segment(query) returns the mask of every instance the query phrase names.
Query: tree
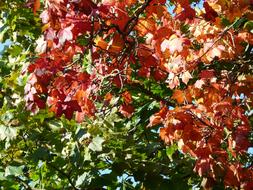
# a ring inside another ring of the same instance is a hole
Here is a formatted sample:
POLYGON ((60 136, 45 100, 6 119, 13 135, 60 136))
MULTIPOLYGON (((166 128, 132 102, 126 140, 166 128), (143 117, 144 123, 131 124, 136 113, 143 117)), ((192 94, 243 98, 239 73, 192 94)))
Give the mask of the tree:
POLYGON ((0 96, 1 116, 0 131, 1 148, 0 185, 5 189, 169 189, 188 189, 200 187, 207 189, 253 189, 252 155, 248 150, 252 144, 252 109, 253 87, 252 64, 253 26, 252 1, 234 0, 230 1, 208 0, 204 1, 192 0, 145 0, 141 1, 99 0, 49 0, 19 1, 5 0, 0 2, 1 18, 0 38, 3 42, 8 39, 12 42, 2 55, 1 65, 0 96))

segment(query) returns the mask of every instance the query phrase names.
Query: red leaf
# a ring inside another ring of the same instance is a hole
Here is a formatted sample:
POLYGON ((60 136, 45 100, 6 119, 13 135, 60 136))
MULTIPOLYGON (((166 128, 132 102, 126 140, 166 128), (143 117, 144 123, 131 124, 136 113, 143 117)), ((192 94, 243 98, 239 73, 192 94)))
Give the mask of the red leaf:
POLYGON ((199 176, 203 177, 201 176, 209 176, 207 175, 211 172, 210 163, 210 158, 207 158, 203 159, 198 159, 195 165, 194 171, 198 173, 199 175, 199 176))
POLYGON ((77 5, 78 9, 80 9, 84 14, 89 15, 91 14, 92 10, 97 8, 97 5, 90 0, 82 0, 78 1, 77 5))
POLYGON ((204 70, 202 71, 201 71, 200 75, 199 73, 200 78, 205 79, 210 79, 214 77, 215 75, 215 71, 213 70, 204 70))
POLYGON ((226 174, 224 178, 224 184, 230 186, 234 186, 238 187, 240 184, 238 177, 236 174, 237 174, 237 170, 235 166, 233 165, 232 165, 228 167, 226 171, 226 174))
POLYGON ((164 5, 166 2, 166 0, 151 0, 151 5, 155 5, 160 4, 164 5))
POLYGON ((68 120, 71 120, 72 119, 74 110, 71 109, 67 109, 63 111, 65 116, 68 120))
POLYGON ((194 9, 190 7, 189 3, 188 6, 184 7, 184 10, 175 17, 175 18, 180 20, 181 21, 186 21, 184 20, 189 19, 191 20, 195 17, 196 13, 194 9))
POLYGON ((70 100, 72 101, 65 102, 62 104, 67 105, 67 109, 65 110, 70 109, 72 109, 70 110, 81 112, 82 111, 80 106, 77 101, 78 100, 70 100))
POLYGON ((162 123, 166 116, 168 111, 168 108, 167 107, 163 107, 159 112, 150 117, 150 121, 147 127, 151 127, 159 124, 162 123))
POLYGON ((128 105, 124 104, 122 105, 121 105, 119 110, 121 114, 125 117, 130 118, 132 115, 134 111, 134 107, 132 105, 128 105))
POLYGON ((132 103, 132 94, 131 96, 130 92, 126 91, 122 94, 123 99, 125 104, 127 105, 131 103, 132 103))
POLYGON ((28 67, 28 72, 30 73, 34 72, 34 71, 36 68, 36 64, 30 64, 28 67))
POLYGON ((146 67, 141 67, 138 72, 138 75, 145 78, 149 78, 150 76, 150 68, 146 67))
POLYGON ((156 58, 152 55, 145 57, 140 57, 140 62, 143 66, 150 67, 154 67, 158 65, 158 61, 157 58, 156 58))
POLYGON ((159 134, 162 140, 167 144, 171 143, 171 139, 169 137, 170 133, 169 135, 169 127, 162 127, 164 128, 160 128, 160 130, 159 134))
POLYGON ((38 96, 35 95, 34 97, 34 101, 37 105, 39 108, 40 109, 44 109, 46 106, 45 101, 41 100, 38 96))
POLYGON ((160 70, 156 69, 153 74, 152 76, 153 76, 156 81, 162 81, 166 79, 167 77, 167 73, 164 72, 160 70))
POLYGON ((118 15, 116 19, 114 19, 110 20, 111 24, 118 25, 120 30, 123 31, 125 27, 129 20, 129 16, 127 12, 123 10, 118 8, 117 15, 118 15))
POLYGON ((85 34, 86 32, 90 32, 92 27, 91 28, 91 23, 87 21, 82 21, 84 22, 80 22, 74 23, 74 26, 72 30, 73 36, 76 37, 81 34, 85 34))
POLYGON ((216 11, 210 6, 208 2, 204 2, 203 6, 204 6, 206 14, 205 12, 204 17, 207 21, 212 21, 214 22, 216 17, 218 17, 218 15, 216 11))

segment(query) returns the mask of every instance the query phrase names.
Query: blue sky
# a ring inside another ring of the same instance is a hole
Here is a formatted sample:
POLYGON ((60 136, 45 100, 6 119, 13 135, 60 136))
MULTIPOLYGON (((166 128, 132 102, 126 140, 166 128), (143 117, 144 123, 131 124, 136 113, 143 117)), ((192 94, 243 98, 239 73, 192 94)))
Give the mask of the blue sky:
POLYGON ((9 41, 11 40, 7 40, 3 43, 0 43, 0 55, 1 53, 4 49, 4 46, 9 46, 11 42, 9 41))
POLYGON ((3 49, 3 45, 4 44, 0 43, 0 53, 3 49))

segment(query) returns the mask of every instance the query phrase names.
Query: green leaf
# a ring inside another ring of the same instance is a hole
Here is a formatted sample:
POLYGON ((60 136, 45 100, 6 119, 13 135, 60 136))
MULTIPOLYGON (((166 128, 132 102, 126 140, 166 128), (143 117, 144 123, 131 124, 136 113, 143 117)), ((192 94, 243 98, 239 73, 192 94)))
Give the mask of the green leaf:
POLYGON ((15 137, 17 136, 17 128, 11 127, 7 127, 3 125, 0 125, 0 140, 6 140, 4 139, 8 140, 12 140, 16 138, 15 137))
POLYGON ((98 137, 93 138, 92 142, 89 144, 88 148, 92 150, 93 151, 102 151, 102 144, 104 141, 105 140, 101 137, 97 136, 98 137))
POLYGON ((81 35, 83 36, 79 36, 77 39, 77 43, 78 43, 83 46, 87 46, 89 44, 90 38, 88 35, 81 35))
POLYGON ((12 176, 10 175, 14 176, 18 176, 23 174, 23 172, 24 166, 7 166, 5 169, 5 176, 12 176))
POLYGON ((18 56, 22 51, 24 49, 21 47, 16 45, 14 46, 13 46, 9 49, 8 50, 9 53, 14 57, 18 56))
POLYGON ((84 161, 90 161, 91 159, 91 155, 89 149, 90 148, 85 147, 84 156, 84 161))
POLYGON ((172 157, 175 152, 178 148, 179 147, 175 144, 172 145, 166 148, 166 154, 172 161, 172 157))
POLYGON ((51 121, 47 123, 48 125, 51 129, 51 130, 55 132, 61 130, 59 129, 63 128, 63 125, 61 121, 58 121, 54 120, 52 121, 51 121))
POLYGON ((6 180, 5 173, 6 172, 0 172, 0 182, 2 180, 6 180))
POLYGON ((250 31, 251 31, 252 34, 253 26, 253 21, 249 21, 244 24, 244 29, 246 29, 250 31))
POLYGON ((47 149, 43 147, 40 147, 36 150, 35 151, 33 155, 33 159, 36 161, 41 160, 46 160, 48 159, 50 155, 48 149, 47 149))
POLYGON ((86 186, 90 184, 92 180, 92 175, 90 175, 90 172, 84 172, 82 175, 78 176, 76 183, 76 186, 79 187, 83 185, 84 186, 86 186))

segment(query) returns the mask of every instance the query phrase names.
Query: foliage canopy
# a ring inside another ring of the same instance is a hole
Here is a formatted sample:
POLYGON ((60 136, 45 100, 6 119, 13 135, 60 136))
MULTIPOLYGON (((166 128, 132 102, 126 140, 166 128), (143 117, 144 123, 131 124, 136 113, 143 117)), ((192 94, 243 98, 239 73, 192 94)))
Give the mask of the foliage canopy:
POLYGON ((5 48, 1 55, 0 66, 0 189, 169 189, 192 189, 197 188, 212 189, 253 189, 253 156, 248 150, 252 145, 253 69, 252 65, 253 25, 253 2, 249 0, 208 0, 204 1, 192 0, 131 0, 127 1, 115 0, 18 0, 0 0, 0 42, 11 41, 11 45, 5 48))

